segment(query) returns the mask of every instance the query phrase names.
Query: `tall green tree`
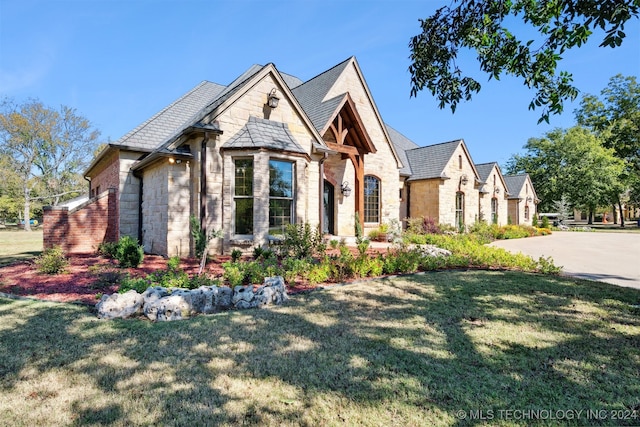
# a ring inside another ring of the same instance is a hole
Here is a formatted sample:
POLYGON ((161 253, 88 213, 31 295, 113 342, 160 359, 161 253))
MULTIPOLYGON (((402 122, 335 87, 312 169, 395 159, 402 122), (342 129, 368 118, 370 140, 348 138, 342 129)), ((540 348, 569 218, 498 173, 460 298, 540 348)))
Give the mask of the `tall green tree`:
MULTIPOLYGON (((640 199, 640 89, 635 76, 623 76, 619 74, 611 78, 607 87, 602 90, 599 97, 589 94, 583 96, 580 106, 575 112, 577 122, 581 125, 588 127, 602 139, 604 146, 613 149, 617 157, 625 162, 625 173, 621 175, 622 184, 629 190, 631 203, 640 199)), ((622 213, 621 199, 617 203, 622 213)))
POLYGON ((557 129, 547 133, 544 138, 531 138, 524 147, 528 151, 523 155, 513 156, 507 164, 508 173, 528 172, 534 183, 538 196, 542 199, 541 210, 548 210, 553 207, 553 202, 565 198, 574 207, 587 210, 592 213, 599 207, 611 204, 624 188, 620 183, 619 177, 624 171, 623 162, 616 157, 613 150, 604 147, 601 140, 586 128, 575 127, 567 130, 557 129))
POLYGON ((636 0, 454 0, 452 5, 440 8, 430 17, 420 21, 422 32, 412 38, 409 45, 410 51, 411 96, 415 96, 426 87, 438 100, 441 109, 448 105, 453 112, 461 100, 470 100, 481 88, 480 83, 461 69, 458 60, 459 53, 468 49, 475 51, 481 70, 496 80, 503 75, 511 75, 521 79, 526 86, 535 90, 536 94, 529 106, 530 110, 542 106, 542 113, 539 121, 549 121, 549 115, 563 112, 563 101, 577 98, 578 91, 572 84, 572 75, 564 71, 557 72, 557 67, 565 51, 582 46, 597 29, 604 33, 600 47, 615 47, 620 45, 625 37, 624 26, 627 21, 640 14, 640 1, 636 0), (514 22, 519 24, 519 30, 528 35, 524 38, 519 37, 514 29, 514 22), (534 39, 528 36, 536 33, 534 39))
POLYGON ((29 221, 32 201, 36 199, 43 200, 56 204, 65 196, 71 197, 85 191, 79 174, 90 159, 95 147, 99 134, 87 119, 78 115, 74 109, 64 106, 56 110, 44 105, 39 101, 31 99, 20 104, 6 98, 1 104, 0 117, 0 155, 8 161, 10 170, 18 177, 23 205, 25 230, 30 231, 29 221))

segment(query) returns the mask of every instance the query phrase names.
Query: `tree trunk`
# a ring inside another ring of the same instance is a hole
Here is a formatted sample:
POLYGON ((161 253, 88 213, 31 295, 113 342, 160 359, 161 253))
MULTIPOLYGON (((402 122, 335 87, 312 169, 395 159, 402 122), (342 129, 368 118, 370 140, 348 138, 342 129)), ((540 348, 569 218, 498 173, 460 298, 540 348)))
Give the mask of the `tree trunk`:
POLYGON ((622 205, 620 199, 618 199, 618 206, 620 214, 620 226, 621 228, 625 228, 624 214, 622 209, 622 205))
POLYGON ((613 222, 614 224, 618 224, 618 218, 616 208, 615 202, 613 205, 612 203, 612 212, 613 222))
POLYGON ((25 200, 24 205, 24 230, 27 231, 31 231, 30 222, 30 190, 26 185, 24 188, 24 196, 25 200))
POLYGON ((588 224, 591 225, 593 224, 593 219, 594 215, 593 210, 589 209, 588 220, 588 224))

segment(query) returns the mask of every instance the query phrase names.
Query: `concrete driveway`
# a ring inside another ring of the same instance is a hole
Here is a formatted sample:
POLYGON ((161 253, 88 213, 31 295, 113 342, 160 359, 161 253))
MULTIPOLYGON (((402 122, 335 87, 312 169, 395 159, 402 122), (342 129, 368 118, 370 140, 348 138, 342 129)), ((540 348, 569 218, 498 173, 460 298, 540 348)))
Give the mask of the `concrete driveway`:
POLYGON ((615 232, 611 233, 599 232, 564 232, 554 231, 552 235, 520 239, 495 241, 490 245, 503 248, 511 252, 520 252, 537 259, 541 256, 553 258, 555 265, 563 267, 563 274, 580 278, 600 281, 622 286, 640 289, 640 234, 615 232))

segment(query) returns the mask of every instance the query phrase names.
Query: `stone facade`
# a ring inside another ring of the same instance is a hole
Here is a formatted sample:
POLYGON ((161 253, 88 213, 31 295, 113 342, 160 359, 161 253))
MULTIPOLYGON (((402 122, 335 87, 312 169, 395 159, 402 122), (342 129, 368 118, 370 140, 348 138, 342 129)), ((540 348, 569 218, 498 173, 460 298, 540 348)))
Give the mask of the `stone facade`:
POLYGON ((508 222, 508 191, 501 173, 496 164, 492 169, 479 195, 479 219, 489 223, 495 223, 499 225, 506 225, 508 222), (492 217, 494 208, 498 208, 495 211, 495 222, 492 217))

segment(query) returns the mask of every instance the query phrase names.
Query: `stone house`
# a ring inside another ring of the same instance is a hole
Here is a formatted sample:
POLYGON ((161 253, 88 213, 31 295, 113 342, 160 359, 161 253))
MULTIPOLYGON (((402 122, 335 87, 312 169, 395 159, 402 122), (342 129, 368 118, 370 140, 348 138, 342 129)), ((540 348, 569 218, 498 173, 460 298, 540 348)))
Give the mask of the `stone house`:
POLYGON ((410 170, 410 175, 405 181, 405 185, 408 196, 408 204, 407 211, 409 217, 430 217, 440 224, 449 224, 461 230, 479 220, 480 189, 483 184, 464 141, 461 139, 453 141, 422 147, 410 149, 405 151, 410 170))
MULTIPOLYGON (((308 223, 331 235, 354 236, 356 217, 366 230, 399 218, 402 163, 355 58, 351 57, 306 82, 282 72, 272 63, 263 66, 254 65, 227 86, 205 81, 103 150, 84 174, 90 182, 90 196, 94 198, 111 188, 116 194, 117 234, 137 237, 148 253, 185 256, 193 253, 190 218, 194 217, 204 231, 221 230, 224 237, 214 240, 212 250, 228 252, 235 248, 247 249, 264 245, 277 238, 289 223, 308 223)), ((478 174, 466 166, 472 187, 478 174)))
POLYGON ((504 179, 508 189, 509 194, 508 201, 508 216, 512 224, 519 225, 531 225, 533 218, 537 213, 537 204, 541 201, 537 198, 533 184, 528 174, 524 173, 515 175, 505 175, 504 179))
POLYGON ((489 162, 491 163, 475 164, 482 184, 479 190, 479 205, 478 209, 479 215, 479 219, 485 221, 490 224, 506 225, 508 222, 508 198, 509 194, 507 186, 499 166, 496 162, 489 162))

